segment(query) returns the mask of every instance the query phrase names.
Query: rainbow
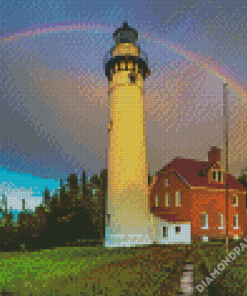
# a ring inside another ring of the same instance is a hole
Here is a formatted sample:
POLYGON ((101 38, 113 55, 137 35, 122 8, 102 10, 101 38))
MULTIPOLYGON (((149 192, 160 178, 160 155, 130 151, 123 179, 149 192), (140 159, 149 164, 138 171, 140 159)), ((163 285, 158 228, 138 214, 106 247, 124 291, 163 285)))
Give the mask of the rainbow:
MULTIPOLYGON (((212 57, 205 57, 199 52, 198 54, 191 51, 186 51, 182 47, 179 43, 177 47, 172 43, 168 43, 155 37, 154 39, 155 41, 180 54, 186 59, 195 61, 204 68, 210 70, 213 74, 218 76, 222 81, 223 83, 227 83, 232 91, 234 91, 237 97, 242 100, 247 101, 247 92, 243 89, 243 85, 235 78, 236 74, 224 63, 223 66, 219 66, 217 61, 212 61, 212 57)), ((73 26, 65 25, 59 25, 52 28, 38 28, 34 30, 28 30, 24 32, 16 33, 12 35, 7 38, 2 38, 1 42, 3 43, 13 41, 23 37, 34 36, 39 36, 42 34, 50 34, 60 32, 60 33, 67 32, 72 32, 75 30, 83 30, 80 32, 85 32, 86 29, 99 29, 102 27, 99 25, 95 26, 89 25, 71 25, 73 26)), ((147 39, 151 41, 153 39, 150 34, 146 33, 145 35, 140 38, 147 39)), ((238 79, 244 80, 239 76, 238 79)), ((94 31, 94 33, 99 33, 98 31, 94 31)))

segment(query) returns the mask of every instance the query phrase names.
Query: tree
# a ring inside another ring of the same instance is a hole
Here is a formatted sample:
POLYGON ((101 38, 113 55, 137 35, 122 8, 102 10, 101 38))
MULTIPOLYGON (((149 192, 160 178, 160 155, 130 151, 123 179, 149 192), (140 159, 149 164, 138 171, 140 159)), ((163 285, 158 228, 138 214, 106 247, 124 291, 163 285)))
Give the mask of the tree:
POLYGON ((81 190, 82 188, 82 196, 84 197, 85 196, 86 182, 86 175, 84 170, 83 172, 82 179, 81 180, 82 186, 81 190))
POLYGON ((241 174, 241 175, 238 179, 241 184, 245 187, 247 188, 247 174, 245 173, 246 174, 241 174))
POLYGON ((7 198, 4 193, 3 195, 2 193, 2 203, 5 208, 5 212, 3 216, 4 218, 5 223, 7 219, 7 198))
POLYGON ((51 199, 50 195, 50 191, 46 185, 45 190, 45 192, 43 192, 43 204, 46 205, 48 204, 51 199))
MULTIPOLYGON (((247 174, 245 173, 244 174, 240 174, 242 175, 238 178, 238 180, 247 190, 247 174)), ((247 207, 247 193, 246 195, 246 209, 247 207)))

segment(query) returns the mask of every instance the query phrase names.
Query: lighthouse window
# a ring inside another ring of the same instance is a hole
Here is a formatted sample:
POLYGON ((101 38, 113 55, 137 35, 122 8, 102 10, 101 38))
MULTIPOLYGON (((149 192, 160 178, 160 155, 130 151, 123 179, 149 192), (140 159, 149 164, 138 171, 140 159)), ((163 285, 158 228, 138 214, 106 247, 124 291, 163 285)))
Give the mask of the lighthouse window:
POLYGON ((135 83, 135 77, 136 76, 132 75, 130 77, 130 82, 135 83))

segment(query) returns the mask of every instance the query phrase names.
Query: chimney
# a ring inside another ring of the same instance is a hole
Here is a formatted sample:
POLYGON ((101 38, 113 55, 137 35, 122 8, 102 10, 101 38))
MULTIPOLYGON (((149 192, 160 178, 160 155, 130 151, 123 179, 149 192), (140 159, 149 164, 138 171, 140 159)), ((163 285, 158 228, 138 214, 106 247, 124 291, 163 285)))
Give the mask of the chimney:
POLYGON ((211 163, 212 162, 216 163, 217 162, 221 163, 221 150, 216 146, 212 146, 209 152, 208 153, 208 161, 211 163))

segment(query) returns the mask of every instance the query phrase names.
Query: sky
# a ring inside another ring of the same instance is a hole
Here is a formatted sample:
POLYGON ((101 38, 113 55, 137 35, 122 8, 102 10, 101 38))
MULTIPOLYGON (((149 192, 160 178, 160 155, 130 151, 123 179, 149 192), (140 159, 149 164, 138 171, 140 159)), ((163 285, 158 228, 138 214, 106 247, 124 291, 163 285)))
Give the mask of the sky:
POLYGON ((26 208, 35 209, 42 201, 42 194, 47 186, 53 194, 60 185, 60 178, 65 183, 69 174, 81 174, 84 169, 88 175, 97 174, 106 167, 107 132, 108 116, 108 83, 104 70, 105 58, 114 45, 113 34, 125 21, 138 32, 138 42, 142 51, 148 55, 148 64, 152 74, 144 81, 144 104, 146 115, 146 129, 147 157, 149 172, 153 174, 171 161, 176 156, 201 160, 207 160, 207 153, 211 146, 218 146, 222 151, 222 162, 224 166, 223 111, 223 83, 228 83, 229 149, 229 173, 239 175, 247 166, 247 136, 246 111, 247 89, 246 66, 247 30, 246 26, 247 8, 246 1, 226 0, 197 1, 159 0, 106 1, 54 0, 28 0, 22 1, 0 0, 0 96, 1 131, 0 136, 0 195, 5 194, 8 198, 8 208, 21 209, 23 197, 26 201, 26 208))

